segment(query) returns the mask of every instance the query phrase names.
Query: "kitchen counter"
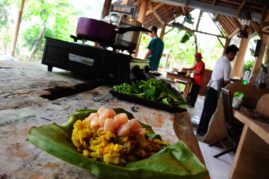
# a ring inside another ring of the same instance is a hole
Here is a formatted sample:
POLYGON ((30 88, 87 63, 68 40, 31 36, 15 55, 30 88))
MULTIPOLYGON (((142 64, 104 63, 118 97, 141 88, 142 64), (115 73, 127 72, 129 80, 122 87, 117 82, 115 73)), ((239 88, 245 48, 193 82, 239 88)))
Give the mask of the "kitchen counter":
POLYGON ((197 140, 194 136, 189 116, 187 112, 174 114, 168 112, 157 110, 130 102, 122 101, 110 95, 109 91, 110 87, 104 86, 96 87, 97 84, 78 79, 66 74, 46 71, 46 67, 39 64, 17 63, 4 63, 0 62, 0 122, 0 141, 2 145, 0 147, 0 177, 15 178, 95 178, 97 177, 85 170, 72 165, 47 154, 36 147, 27 141, 27 136, 29 129, 33 126, 55 123, 61 124, 66 122, 69 115, 75 113, 76 109, 87 108, 97 109, 102 106, 123 108, 130 112, 142 122, 151 126, 156 133, 160 134, 162 138, 170 143, 176 142, 178 138, 183 140, 202 162, 204 162, 197 140))

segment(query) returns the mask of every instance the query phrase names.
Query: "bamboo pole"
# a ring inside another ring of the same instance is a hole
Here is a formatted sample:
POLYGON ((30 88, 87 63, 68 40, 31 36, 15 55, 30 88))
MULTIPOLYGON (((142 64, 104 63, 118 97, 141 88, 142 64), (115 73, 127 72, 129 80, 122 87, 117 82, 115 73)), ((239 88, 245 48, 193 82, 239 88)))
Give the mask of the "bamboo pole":
POLYGON ((13 42, 11 54, 11 56, 14 56, 16 47, 17 41, 18 36, 21 22, 22 15, 25 2, 25 0, 21 0, 20 8, 18 13, 18 17, 16 27, 15 36, 13 42))

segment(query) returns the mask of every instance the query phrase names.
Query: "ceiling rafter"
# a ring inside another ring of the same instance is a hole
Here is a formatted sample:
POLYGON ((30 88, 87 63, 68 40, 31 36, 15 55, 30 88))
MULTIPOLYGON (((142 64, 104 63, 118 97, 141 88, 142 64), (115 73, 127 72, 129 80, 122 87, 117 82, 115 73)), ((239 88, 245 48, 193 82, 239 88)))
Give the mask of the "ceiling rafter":
POLYGON ((194 29, 198 30, 201 18, 201 17, 203 13, 203 11, 200 11, 199 13, 198 20, 196 26, 196 28, 194 29))
POLYGON ((146 16, 149 15, 150 13, 153 13, 153 11, 155 11, 157 10, 163 6, 165 5, 163 3, 159 3, 153 7, 152 7, 154 5, 150 2, 151 5, 150 5, 151 6, 150 9, 146 12, 146 16), (152 7, 152 8, 151 7, 152 7))
POLYGON ((241 10, 242 12, 243 7, 245 6, 246 2, 247 1, 243 0, 239 7, 237 11, 239 17, 241 10))
POLYGON ((156 9, 154 9, 153 5, 150 1, 149 3, 149 8, 158 21, 163 25, 165 25, 166 24, 162 18, 156 11, 156 9))
POLYGON ((261 38, 262 36, 261 29, 259 24, 254 22, 251 22, 251 26, 257 33, 261 38))
POLYGON ((209 16, 214 23, 217 28, 219 31, 223 36, 227 36, 227 34, 225 35, 224 33, 226 33, 225 29, 221 26, 220 22, 217 20, 218 16, 218 14, 215 14, 215 15, 211 13, 208 13, 209 16), (224 31, 224 32, 223 34, 222 28, 224 31))
POLYGON ((217 0, 213 0, 213 5, 215 5, 217 0))

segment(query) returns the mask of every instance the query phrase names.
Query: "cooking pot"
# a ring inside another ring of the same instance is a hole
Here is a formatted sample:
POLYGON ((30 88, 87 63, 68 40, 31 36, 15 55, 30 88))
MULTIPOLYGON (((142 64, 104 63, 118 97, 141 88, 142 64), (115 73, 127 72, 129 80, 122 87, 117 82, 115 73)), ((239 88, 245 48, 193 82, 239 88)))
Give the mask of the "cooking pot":
POLYGON ((78 21, 76 32, 78 38, 83 39, 89 40, 101 43, 109 44, 113 44, 115 40, 116 34, 116 30, 115 30, 117 26, 114 25, 106 22, 94 19, 84 17, 80 17, 78 21))
POLYGON ((139 39, 140 31, 149 31, 149 30, 142 27, 142 24, 134 19, 128 18, 124 16, 119 19, 116 24, 114 22, 114 24, 99 20, 83 17, 79 18, 77 27, 76 32, 78 40, 79 39, 84 39, 93 41, 110 46, 116 47, 117 48, 126 49, 130 51, 133 51, 136 47, 138 39, 139 39))

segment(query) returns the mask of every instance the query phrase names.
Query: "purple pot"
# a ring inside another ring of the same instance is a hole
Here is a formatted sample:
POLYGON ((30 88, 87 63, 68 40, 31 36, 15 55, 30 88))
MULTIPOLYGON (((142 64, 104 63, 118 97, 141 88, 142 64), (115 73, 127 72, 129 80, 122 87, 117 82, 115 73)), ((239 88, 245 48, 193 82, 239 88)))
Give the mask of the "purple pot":
POLYGON ((109 44, 113 44, 115 40, 116 35, 116 31, 115 30, 116 26, 99 20, 89 18, 81 17, 80 17, 78 21, 78 23, 76 31, 77 37, 93 41, 101 43, 109 44))

